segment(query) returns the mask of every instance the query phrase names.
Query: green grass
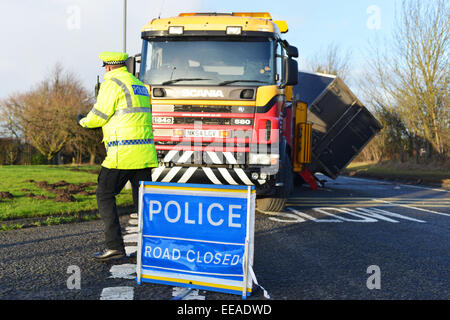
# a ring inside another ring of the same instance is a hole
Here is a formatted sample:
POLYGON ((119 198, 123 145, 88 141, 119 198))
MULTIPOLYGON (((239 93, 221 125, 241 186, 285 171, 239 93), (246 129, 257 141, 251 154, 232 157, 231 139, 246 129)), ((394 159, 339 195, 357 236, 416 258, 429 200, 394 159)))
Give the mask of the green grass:
POLYGON ((351 162, 343 173, 353 176, 370 177, 383 179, 407 181, 435 185, 439 185, 443 187, 450 187, 450 167, 449 162, 424 164, 391 162, 374 163, 366 162, 351 162))
MULTIPOLYGON (((95 193, 91 195, 85 195, 73 194, 76 202, 55 202, 56 195, 44 189, 39 188, 35 183, 26 181, 31 179, 35 181, 46 181, 49 183, 53 183, 63 180, 75 184, 90 182, 97 182, 97 175, 87 171, 97 171, 101 168, 98 166, 82 166, 78 167, 68 166, 40 165, 33 166, 0 166, 0 192, 10 192, 14 197, 13 199, 0 199, 0 229, 17 228, 22 225, 19 221, 14 228, 10 226, 15 224, 10 220, 17 219, 23 219, 41 217, 46 217, 34 223, 38 225, 43 225, 64 223, 89 219, 98 218, 96 198, 95 193), (47 196, 51 199, 45 200, 37 200, 24 195, 28 193, 47 196), (5 226, 2 222, 9 221, 9 226, 5 226), (73 171, 70 169, 78 169, 81 171, 73 171)), ((123 190, 117 197, 117 206, 122 207, 131 206, 133 202, 132 199, 131 190, 123 190)), ((96 190, 96 185, 85 188, 87 192, 96 190)))

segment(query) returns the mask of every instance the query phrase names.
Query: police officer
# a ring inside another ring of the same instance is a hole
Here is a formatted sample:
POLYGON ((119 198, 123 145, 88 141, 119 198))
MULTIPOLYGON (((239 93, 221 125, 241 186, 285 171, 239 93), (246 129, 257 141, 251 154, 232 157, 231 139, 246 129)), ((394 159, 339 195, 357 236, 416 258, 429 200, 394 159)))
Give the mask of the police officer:
POLYGON ((139 181, 151 181, 151 167, 158 167, 155 147, 153 141, 151 108, 149 92, 143 83, 126 70, 125 62, 129 56, 125 53, 117 52, 104 52, 99 55, 106 70, 105 81, 101 84, 96 103, 86 117, 79 115, 77 119, 81 126, 87 128, 95 128, 102 127, 105 146, 107 155, 102 164, 98 179, 98 185, 96 194, 98 209, 105 227, 106 250, 95 253, 94 258, 101 261, 124 257, 125 252, 115 197, 123 188, 127 182, 131 181, 134 205, 137 211, 139 181))

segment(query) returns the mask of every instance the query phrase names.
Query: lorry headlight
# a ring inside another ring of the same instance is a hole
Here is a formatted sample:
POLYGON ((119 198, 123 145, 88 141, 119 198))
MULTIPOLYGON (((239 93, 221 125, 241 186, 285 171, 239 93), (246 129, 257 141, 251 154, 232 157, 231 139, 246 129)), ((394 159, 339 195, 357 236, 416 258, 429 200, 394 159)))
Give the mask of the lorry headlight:
POLYGON ((277 154, 260 154, 250 153, 249 156, 249 164, 269 165, 276 165, 280 156, 277 154))

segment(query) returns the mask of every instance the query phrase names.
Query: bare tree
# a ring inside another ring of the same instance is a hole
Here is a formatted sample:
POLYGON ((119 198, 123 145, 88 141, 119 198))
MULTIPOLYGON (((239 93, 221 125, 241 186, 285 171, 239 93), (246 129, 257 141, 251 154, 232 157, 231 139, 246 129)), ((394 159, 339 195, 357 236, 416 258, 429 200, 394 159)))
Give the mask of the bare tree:
MULTIPOLYGON (((101 129, 87 129, 80 126, 74 121, 75 126, 73 129, 73 134, 66 146, 67 151, 71 152, 73 155, 73 161, 80 164, 83 160, 83 156, 87 154, 89 157, 89 162, 91 165, 95 163, 96 156, 101 157, 105 155, 105 146, 101 143, 102 137, 101 129)), ((87 110, 83 113, 87 114, 87 110)))
POLYGON ((61 65, 57 64, 49 76, 33 89, 24 93, 13 94, 2 102, 4 118, 9 130, 22 138, 31 144, 50 161, 76 134, 78 129, 75 120, 78 113, 87 111, 92 101, 87 92, 73 74, 64 71, 61 65))
POLYGON ((17 139, 11 138, 0 138, 0 165, 5 164, 9 165, 14 163, 17 159, 19 153, 19 149, 20 143, 17 139))
POLYGON ((448 153, 449 143, 448 139, 450 127, 449 118, 449 63, 450 5, 448 1, 443 0, 429 1, 412 0, 403 2, 394 32, 386 47, 372 49, 375 56, 368 64, 369 68, 365 88, 369 98, 373 103, 383 105, 394 110, 405 124, 410 134, 425 139, 432 147, 439 158, 444 159, 448 153))
POLYGON ((331 43, 325 50, 322 50, 309 60, 309 69, 314 72, 339 76, 342 80, 347 80, 349 75, 350 70, 351 52, 350 50, 344 51, 339 45, 335 43, 331 43))

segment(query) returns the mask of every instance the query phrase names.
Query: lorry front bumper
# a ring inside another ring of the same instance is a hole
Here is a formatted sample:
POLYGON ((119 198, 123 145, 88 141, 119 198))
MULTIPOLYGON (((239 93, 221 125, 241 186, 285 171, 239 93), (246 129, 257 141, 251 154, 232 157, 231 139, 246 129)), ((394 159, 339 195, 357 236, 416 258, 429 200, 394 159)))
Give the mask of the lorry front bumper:
POLYGON ((252 185, 256 187, 257 193, 266 193, 275 185, 276 177, 275 175, 269 175, 262 173, 260 169, 256 168, 252 169, 219 167, 199 166, 193 166, 187 167, 177 166, 167 167, 162 165, 152 170, 152 181, 157 182, 188 183, 213 184, 222 185, 252 185))

